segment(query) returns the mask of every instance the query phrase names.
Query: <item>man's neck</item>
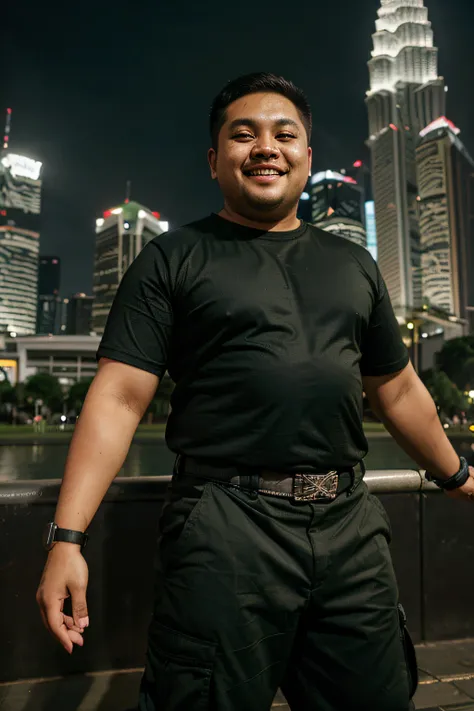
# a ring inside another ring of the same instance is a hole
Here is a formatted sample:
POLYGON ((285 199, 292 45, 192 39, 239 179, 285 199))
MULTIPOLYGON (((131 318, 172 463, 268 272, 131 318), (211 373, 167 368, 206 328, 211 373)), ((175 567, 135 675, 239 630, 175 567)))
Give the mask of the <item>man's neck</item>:
POLYGON ((283 232, 297 229, 301 225, 301 221, 296 217, 296 211, 282 219, 274 220, 265 219, 257 220, 248 218, 234 211, 226 205, 217 215, 225 219, 247 227, 266 231, 283 232))

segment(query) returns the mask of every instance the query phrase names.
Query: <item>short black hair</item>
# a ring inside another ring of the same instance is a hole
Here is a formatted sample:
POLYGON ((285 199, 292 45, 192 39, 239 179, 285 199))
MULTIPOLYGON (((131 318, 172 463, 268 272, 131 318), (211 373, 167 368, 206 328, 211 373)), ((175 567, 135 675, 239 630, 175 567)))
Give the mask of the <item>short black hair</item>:
POLYGON ((290 100, 297 109, 306 131, 309 143, 311 138, 312 122, 312 117, 310 104, 303 91, 296 86, 290 81, 281 76, 266 72, 255 72, 237 78, 228 82, 215 98, 212 104, 210 114, 210 131, 213 149, 217 149, 219 133, 226 119, 226 109, 231 103, 244 96, 255 93, 277 93, 290 100))

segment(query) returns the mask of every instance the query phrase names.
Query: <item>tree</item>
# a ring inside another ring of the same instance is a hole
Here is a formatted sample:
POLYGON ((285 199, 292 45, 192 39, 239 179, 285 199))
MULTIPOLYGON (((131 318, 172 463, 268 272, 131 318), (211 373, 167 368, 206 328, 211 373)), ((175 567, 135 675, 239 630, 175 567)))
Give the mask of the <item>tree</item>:
POLYGON ((82 408, 90 386, 92 382, 93 378, 87 378, 76 382, 70 388, 67 399, 69 408, 74 410, 78 415, 82 408))
POLYGON ((435 402, 446 415, 451 416, 455 414, 468 409, 468 402, 466 398, 456 385, 451 380, 445 372, 440 370, 435 370, 425 373, 423 378, 424 382, 435 402))
POLYGON ((15 390, 8 379, 3 379, 5 380, 0 381, 0 402, 3 406, 3 404, 14 404, 16 398, 15 395, 15 390))
POLYGON ((443 371, 456 385, 459 389, 463 391, 470 388, 467 387, 474 375, 474 336, 467 336, 450 340, 445 342, 441 350, 437 355, 437 363, 439 370, 443 371))
POLYGON ((30 410, 36 400, 42 400, 44 404, 52 411, 61 411, 64 399, 63 391, 59 382, 58 378, 47 373, 39 373, 29 377, 26 381, 24 387, 24 394, 25 400, 30 404, 30 410))

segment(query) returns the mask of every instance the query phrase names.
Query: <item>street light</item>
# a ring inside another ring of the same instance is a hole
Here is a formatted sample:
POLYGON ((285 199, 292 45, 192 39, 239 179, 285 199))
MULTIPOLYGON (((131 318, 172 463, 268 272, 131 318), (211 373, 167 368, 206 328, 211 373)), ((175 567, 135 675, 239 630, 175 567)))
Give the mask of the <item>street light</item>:
POLYGON ((470 390, 468 393, 469 397, 472 399, 474 399, 474 390, 470 390))

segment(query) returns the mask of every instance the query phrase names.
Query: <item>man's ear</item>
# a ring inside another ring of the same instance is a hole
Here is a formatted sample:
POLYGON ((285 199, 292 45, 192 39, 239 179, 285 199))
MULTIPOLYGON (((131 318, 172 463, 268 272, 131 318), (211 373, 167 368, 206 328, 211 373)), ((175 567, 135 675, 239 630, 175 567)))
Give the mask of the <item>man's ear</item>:
POLYGON ((216 168, 217 160, 217 153, 215 149, 211 147, 208 151, 208 161, 210 168, 211 174, 211 178, 216 180, 217 176, 216 168))

